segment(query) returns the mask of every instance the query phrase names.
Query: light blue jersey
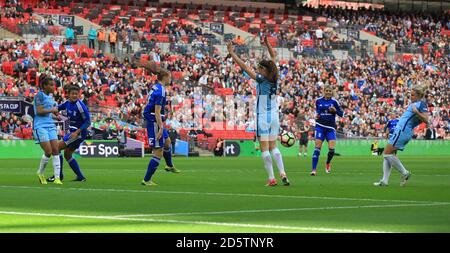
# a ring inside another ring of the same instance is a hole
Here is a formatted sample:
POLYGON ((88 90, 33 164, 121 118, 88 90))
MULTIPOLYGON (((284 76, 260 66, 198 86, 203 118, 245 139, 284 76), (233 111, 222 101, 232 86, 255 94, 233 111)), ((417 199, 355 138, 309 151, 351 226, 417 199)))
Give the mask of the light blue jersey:
POLYGON ((256 96, 257 100, 256 107, 256 122, 257 136, 261 138, 261 140, 274 140, 276 136, 278 136, 280 128, 279 119, 279 110, 276 98, 277 98, 276 92, 277 88, 277 84, 273 83, 268 80, 263 76, 257 72, 256 77, 257 86, 256 84, 256 96))
POLYGON ((52 96, 47 95, 43 92, 39 91, 35 97, 33 102, 35 115, 33 123, 33 133, 36 143, 41 143, 50 141, 57 140, 57 132, 55 123, 52 117, 52 113, 48 113, 44 115, 38 115, 37 110, 37 106, 42 106, 46 109, 49 110, 58 105, 54 100, 52 96))
POLYGON ((38 115, 37 110, 37 106, 43 106, 45 110, 46 109, 49 110, 56 106, 57 106, 57 104, 54 100, 52 96, 48 95, 41 91, 39 91, 35 97, 33 102, 34 108, 34 115, 35 113, 33 129, 55 127, 55 123, 52 117, 52 113, 48 113, 44 115, 38 115))
POLYGON ((414 112, 412 108, 413 105, 415 105, 418 111, 422 113, 427 112, 428 112, 426 103, 423 101, 417 101, 408 106, 407 110, 403 113, 398 122, 396 126, 396 129, 400 129, 403 131, 411 131, 421 123, 420 119, 414 112))
POLYGON ((256 77, 257 86, 256 84, 257 106, 257 113, 278 112, 278 107, 276 99, 276 95, 277 85, 276 83, 273 83, 268 80, 263 76, 257 72, 256 77))
POLYGON ((420 118, 417 115, 412 109, 412 105, 415 105, 418 111, 422 113, 428 112, 426 104, 424 101, 415 102, 408 106, 407 110, 403 113, 398 122, 393 133, 390 137, 388 143, 392 145, 399 150, 403 150, 408 142, 412 139, 414 133, 413 129, 418 126, 421 122, 420 118))

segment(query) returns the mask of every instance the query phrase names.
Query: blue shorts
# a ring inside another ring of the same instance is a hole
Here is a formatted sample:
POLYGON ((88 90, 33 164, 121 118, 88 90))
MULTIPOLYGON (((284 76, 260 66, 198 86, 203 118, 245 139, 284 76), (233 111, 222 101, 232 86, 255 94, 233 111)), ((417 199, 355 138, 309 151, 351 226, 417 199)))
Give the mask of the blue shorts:
POLYGON ((330 127, 323 127, 317 124, 316 123, 315 132, 315 139, 321 140, 322 141, 327 140, 328 142, 332 140, 336 140, 336 130, 330 127))
POLYGON ((81 134, 76 137, 75 139, 69 140, 72 133, 67 133, 63 138, 64 143, 65 143, 68 148, 73 149, 75 150, 79 148, 79 147, 85 140, 81 135, 81 134))
POLYGON ((411 140, 413 135, 413 131, 399 129, 395 129, 394 133, 391 135, 390 136, 388 143, 392 145, 397 149, 400 150, 404 150, 405 147, 407 143, 411 140))
POLYGON ((35 141, 36 144, 39 144, 44 142, 48 142, 54 140, 58 140, 57 131, 56 127, 42 127, 33 130, 33 134, 35 141))
POLYGON ((164 147, 164 140, 168 138, 169 136, 167 131, 164 127, 163 129, 163 133, 162 138, 161 138, 158 140, 156 140, 156 136, 157 136, 159 130, 158 126, 156 122, 151 122, 147 123, 148 143, 151 148, 160 148, 164 147))

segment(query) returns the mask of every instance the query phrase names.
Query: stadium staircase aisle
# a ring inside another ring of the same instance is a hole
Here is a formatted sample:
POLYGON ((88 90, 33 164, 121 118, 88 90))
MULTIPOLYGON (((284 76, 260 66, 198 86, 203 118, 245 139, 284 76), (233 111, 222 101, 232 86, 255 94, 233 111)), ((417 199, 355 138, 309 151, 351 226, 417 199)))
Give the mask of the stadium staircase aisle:
POLYGON ((198 147, 194 147, 193 151, 198 153, 200 157, 211 157, 215 155, 211 152, 211 151, 203 149, 198 147))
POLYGON ((0 27, 0 40, 9 39, 13 39, 11 40, 17 39, 21 39, 22 37, 17 34, 11 32, 2 27, 0 27))

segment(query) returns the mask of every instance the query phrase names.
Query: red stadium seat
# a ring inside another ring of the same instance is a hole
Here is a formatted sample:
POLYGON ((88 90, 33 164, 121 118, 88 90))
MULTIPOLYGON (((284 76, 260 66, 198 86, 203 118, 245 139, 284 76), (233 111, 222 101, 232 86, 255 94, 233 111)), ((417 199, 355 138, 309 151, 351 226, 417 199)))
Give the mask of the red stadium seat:
POLYGON ((169 43, 169 39, 168 35, 162 34, 158 34, 160 35, 156 35, 156 39, 158 42, 165 43, 169 43))
POLYGON ((277 46, 278 40, 276 37, 268 37, 268 40, 272 47, 273 47, 277 46))
POLYGON ((2 72, 8 75, 13 75, 14 73, 13 69, 14 67, 15 62, 3 62, 2 65, 2 72))
POLYGON ((183 75, 183 72, 178 71, 174 71, 173 73, 172 71, 172 75, 173 79, 177 80, 181 80, 183 75))
POLYGON ((306 39, 302 41, 302 45, 305 47, 313 47, 313 41, 311 40, 306 40, 306 39))

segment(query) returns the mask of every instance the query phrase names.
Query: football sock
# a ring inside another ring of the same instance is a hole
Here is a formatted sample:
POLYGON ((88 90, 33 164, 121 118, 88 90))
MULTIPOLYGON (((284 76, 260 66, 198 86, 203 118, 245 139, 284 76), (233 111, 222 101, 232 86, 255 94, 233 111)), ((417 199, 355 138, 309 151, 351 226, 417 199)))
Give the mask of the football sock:
POLYGON ((164 148, 163 151, 163 155, 166 162, 166 165, 170 167, 173 167, 172 158, 172 154, 171 147, 167 148, 169 149, 164 148))
POLYGON ((39 167, 38 172, 39 175, 43 175, 45 170, 45 168, 48 163, 50 159, 50 155, 48 158, 44 153, 41 159, 39 167))
POLYGON ((388 155, 387 158, 392 166, 396 168, 402 175, 404 175, 408 174, 408 172, 405 168, 401 162, 397 157, 393 155, 388 155))
POLYGON ((153 157, 150 161, 148 165, 148 168, 146 174, 143 180, 147 182, 152 179, 151 178, 155 172, 157 168, 158 167, 160 162, 160 158, 156 157, 153 157))
POLYGON ((53 164, 55 179, 59 179, 60 177, 61 169, 60 164, 59 155, 53 155, 53 164))
POLYGON ((272 158, 269 151, 264 151, 263 153, 262 151, 262 156, 264 163, 265 168, 268 174, 269 179, 273 179, 275 178, 274 175, 272 162, 272 158))
POLYGON ((62 181, 63 177, 63 155, 61 154, 59 155, 60 167, 60 178, 62 181))
POLYGON ((68 160, 68 162, 70 166, 73 171, 77 176, 78 179, 83 179, 85 178, 81 171, 81 170, 77 162, 74 158, 72 158, 68 160))
POLYGON ((383 164, 383 177, 382 181, 386 184, 388 184, 389 179, 392 169, 391 165, 388 159, 386 157, 390 155, 384 155, 383 164))
POLYGON ((335 153, 335 149, 329 149, 329 150, 326 163, 329 164, 331 161, 335 153))
POLYGON ((285 174, 284 166, 283 162, 282 155, 279 150, 280 149, 276 148, 271 151, 272 154, 278 169, 280 174, 285 174))
POLYGON ((313 154, 312 161, 312 169, 315 170, 316 170, 319 159, 321 149, 316 147, 313 154))

